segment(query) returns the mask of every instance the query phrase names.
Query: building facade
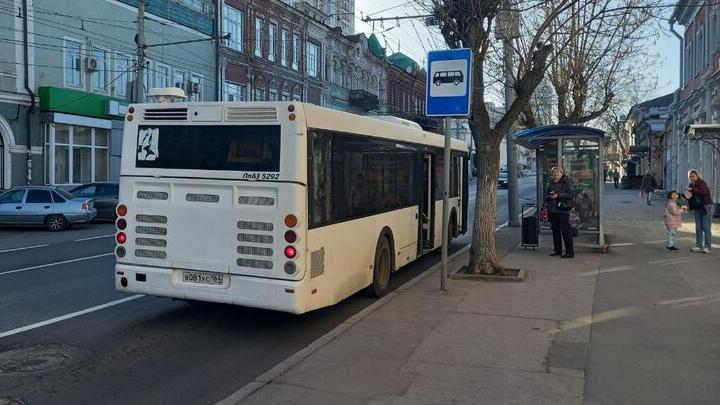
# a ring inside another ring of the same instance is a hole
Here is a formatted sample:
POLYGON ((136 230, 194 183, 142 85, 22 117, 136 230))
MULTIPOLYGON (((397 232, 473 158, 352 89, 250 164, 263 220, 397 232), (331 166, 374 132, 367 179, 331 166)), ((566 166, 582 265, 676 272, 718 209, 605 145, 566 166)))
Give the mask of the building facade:
POLYGON ((388 56, 387 73, 387 87, 384 110, 387 114, 414 121, 421 125, 425 130, 438 133, 443 133, 442 120, 438 118, 433 118, 425 116, 426 88, 426 78, 427 74, 424 68, 420 67, 412 58, 399 52, 388 56))
MULTIPOLYGON (((17 76, 25 66, 23 49, 14 49, 16 71, 3 76, 13 76, 15 83, 3 80, 3 89, 18 93, 14 108, 0 106, 0 130, 3 141, 3 187, 24 184, 50 184, 63 186, 98 181, 117 181, 119 177, 119 164, 125 108, 134 95, 132 83, 135 73, 139 71, 135 38, 137 31, 137 0, 98 0, 90 7, 80 7, 72 0, 29 0, 27 14, 14 14, 12 24, 28 24, 28 89, 22 84, 23 76, 17 76), (14 127, 4 128, 3 122, 13 109, 18 112, 14 127), (25 121, 19 117, 31 111, 25 121)), ((177 86, 184 89, 190 100, 216 100, 216 66, 214 62, 214 9, 212 0, 157 0, 147 3, 145 25, 146 61, 142 70, 145 83, 142 93, 153 87, 177 86), (199 41, 177 45, 173 42, 199 41)), ((8 69, 9 64, 3 64, 3 72, 8 69)), ((137 96, 142 101, 144 93, 137 96)))
POLYGON ((685 29, 682 40, 681 85, 671 109, 670 121, 667 127, 669 134, 665 143, 664 159, 668 168, 666 188, 683 189, 688 185, 687 173, 689 169, 698 169, 709 186, 716 204, 720 199, 720 136, 696 139, 689 138, 686 134, 687 126, 695 124, 706 124, 717 125, 716 135, 720 133, 720 7, 716 2, 694 2, 687 0, 680 0, 671 17, 671 22, 681 24, 685 29))
POLYGON ((658 182, 660 188, 664 188, 665 175, 668 170, 664 155, 666 140, 666 123, 669 118, 670 108, 675 95, 671 93, 636 105, 631 108, 626 117, 622 131, 622 137, 629 146, 626 152, 627 160, 624 166, 624 173, 628 178, 628 186, 634 188, 639 187, 640 178, 647 172, 651 172, 658 182))

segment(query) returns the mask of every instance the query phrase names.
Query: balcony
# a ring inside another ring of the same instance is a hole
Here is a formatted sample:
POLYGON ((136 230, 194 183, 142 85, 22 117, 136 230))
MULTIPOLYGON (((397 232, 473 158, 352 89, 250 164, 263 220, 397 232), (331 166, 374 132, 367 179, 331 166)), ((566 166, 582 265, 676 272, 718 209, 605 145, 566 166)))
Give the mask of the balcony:
POLYGON ((376 110, 379 104, 378 96, 369 92, 365 90, 350 90, 349 93, 348 100, 351 107, 355 107, 361 109, 365 111, 376 110))

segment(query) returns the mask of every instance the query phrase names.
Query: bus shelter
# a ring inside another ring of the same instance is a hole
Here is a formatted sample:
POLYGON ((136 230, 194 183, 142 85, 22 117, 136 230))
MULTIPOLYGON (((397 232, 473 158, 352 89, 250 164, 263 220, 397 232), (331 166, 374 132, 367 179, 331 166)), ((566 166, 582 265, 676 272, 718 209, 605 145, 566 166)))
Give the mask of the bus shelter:
POLYGON ((536 150, 537 170, 537 195, 538 207, 542 206, 544 193, 551 180, 549 169, 556 166, 564 169, 567 176, 571 179, 575 194, 575 206, 571 212, 571 221, 578 230, 576 246, 600 249, 605 251, 607 247, 604 234, 603 223, 604 166, 603 146, 604 132, 594 128, 572 125, 551 125, 542 127, 532 128, 518 132, 515 137, 515 143, 536 150))

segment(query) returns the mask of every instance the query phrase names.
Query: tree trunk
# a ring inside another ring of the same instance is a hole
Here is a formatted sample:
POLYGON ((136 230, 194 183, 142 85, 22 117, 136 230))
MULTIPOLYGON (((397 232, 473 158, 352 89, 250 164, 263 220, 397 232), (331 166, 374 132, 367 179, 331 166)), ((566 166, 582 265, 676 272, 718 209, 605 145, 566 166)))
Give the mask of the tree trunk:
MULTIPOLYGON (((493 274, 500 273, 504 270, 497 261, 495 240, 496 218, 496 201, 497 181, 499 172, 500 146, 500 140, 493 138, 489 133, 476 137, 476 153, 475 162, 477 169, 478 178, 472 241, 469 266, 473 273, 482 274, 493 274)), ((480 131, 473 128, 473 133, 480 133, 480 131)))

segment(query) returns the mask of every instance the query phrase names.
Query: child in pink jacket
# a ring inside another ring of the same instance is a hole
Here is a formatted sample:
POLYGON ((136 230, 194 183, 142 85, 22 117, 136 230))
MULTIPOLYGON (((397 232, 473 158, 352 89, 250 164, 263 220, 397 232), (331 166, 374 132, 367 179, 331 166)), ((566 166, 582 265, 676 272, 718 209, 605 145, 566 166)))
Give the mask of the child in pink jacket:
POLYGON ((668 200, 665 212, 665 223, 667 231, 666 247, 666 251, 670 252, 679 250, 674 245, 674 240, 677 230, 682 224, 682 214, 686 209, 686 207, 681 207, 678 202, 679 195, 675 190, 668 192, 668 200))

